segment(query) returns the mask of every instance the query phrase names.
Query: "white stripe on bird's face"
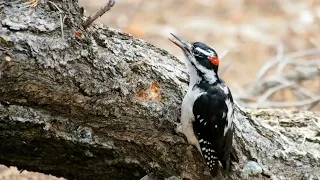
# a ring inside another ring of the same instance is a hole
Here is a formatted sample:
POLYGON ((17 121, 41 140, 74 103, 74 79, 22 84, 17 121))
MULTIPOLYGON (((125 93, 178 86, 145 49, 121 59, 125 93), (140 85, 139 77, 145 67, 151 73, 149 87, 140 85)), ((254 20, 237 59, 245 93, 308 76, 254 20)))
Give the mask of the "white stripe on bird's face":
POLYGON ((213 51, 209 50, 209 52, 200 48, 201 47, 197 47, 194 49, 200 52, 206 56, 209 57, 215 56, 215 53, 213 51))

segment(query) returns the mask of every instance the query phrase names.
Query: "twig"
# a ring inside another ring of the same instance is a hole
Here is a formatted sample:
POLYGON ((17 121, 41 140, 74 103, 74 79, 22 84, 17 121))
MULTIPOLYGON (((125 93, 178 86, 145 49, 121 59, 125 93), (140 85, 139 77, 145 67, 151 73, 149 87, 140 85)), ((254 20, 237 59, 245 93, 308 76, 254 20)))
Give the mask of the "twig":
POLYGON ((64 38, 64 22, 66 18, 66 16, 65 14, 62 18, 62 14, 64 14, 64 13, 56 4, 51 1, 47 1, 50 3, 54 6, 55 6, 55 7, 59 12, 60 20, 61 36, 63 40, 64 38))
POLYGON ((315 94, 306 89, 295 84, 296 85, 291 86, 292 90, 293 89, 296 94, 299 94, 304 96, 308 98, 313 98, 311 97, 317 96, 315 94))
MULTIPOLYGON (((259 108, 277 108, 294 107, 301 107, 309 105, 315 103, 320 103, 320 96, 318 96, 311 99, 304 100, 298 101, 288 102, 284 102, 268 101, 264 102, 259 108)), ((257 107, 257 104, 246 104, 247 107, 253 108, 257 107)))
POLYGON ((235 99, 240 100, 238 101, 244 103, 247 102, 256 102, 256 98, 252 97, 240 96, 236 96, 235 94, 235 99))
POLYGON ((241 95, 235 96, 238 101, 246 107, 254 108, 269 107, 283 108, 288 107, 297 107, 307 109, 309 110, 317 105, 320 101, 319 94, 315 94, 310 91, 306 88, 302 87, 299 82, 306 80, 320 81, 320 71, 316 68, 320 67, 320 59, 315 59, 305 60, 305 58, 309 56, 320 55, 320 49, 312 49, 293 53, 284 55, 283 51, 284 47, 280 44, 278 47, 277 56, 274 60, 270 61, 264 65, 258 73, 255 81, 246 91, 242 91, 243 93, 241 95), (288 88, 288 90, 293 92, 299 100, 292 102, 279 102, 267 100, 275 93, 285 88, 288 88), (270 76, 269 73, 272 69, 276 69, 276 73, 270 76), (286 69, 288 65, 295 68, 286 69))
POLYGON ((263 76, 274 66, 283 59, 283 55, 284 49, 282 42, 280 45, 279 43, 277 50, 277 54, 276 58, 272 61, 269 62, 264 65, 258 73, 257 75, 256 82, 260 81, 263 76))
POLYGON ((291 84, 278 84, 280 85, 269 89, 267 89, 269 90, 265 92, 267 93, 265 93, 259 98, 257 104, 256 102, 256 107, 253 109, 255 109, 261 106, 268 98, 270 96, 276 92, 285 88, 293 85, 293 83, 289 83, 291 84))
POLYGON ((287 63, 294 66, 305 67, 312 67, 316 66, 320 64, 320 60, 318 59, 314 59, 310 60, 301 62, 297 62, 293 61, 287 63))
POLYGON ((62 15, 60 12, 60 16, 61 30, 62 38, 64 41, 64 22, 66 18, 66 16, 65 14, 63 18, 62 19, 62 15))
MULTIPOLYGON (((294 82, 311 79, 311 77, 315 77, 320 76, 320 72, 316 70, 311 70, 307 72, 293 71, 288 73, 284 75, 282 75, 282 79, 286 79, 288 81, 296 81, 294 82)), ((254 91, 260 93, 261 89, 257 87, 262 87, 263 89, 264 90, 272 87, 277 85, 279 82, 280 81, 276 80, 280 78, 277 76, 272 76, 274 77, 270 77, 264 80, 262 80, 258 83, 254 85, 254 91)))
POLYGON ((320 49, 318 48, 313 48, 315 49, 311 49, 303 51, 296 52, 288 54, 287 55, 288 58, 292 59, 296 58, 309 56, 313 55, 318 54, 320 53, 320 49))
POLYGON ((115 2, 115 0, 109 0, 107 4, 99 10, 93 14, 89 16, 85 22, 84 21, 83 27, 86 28, 90 26, 97 18, 101 16, 108 11, 114 6, 115 2))

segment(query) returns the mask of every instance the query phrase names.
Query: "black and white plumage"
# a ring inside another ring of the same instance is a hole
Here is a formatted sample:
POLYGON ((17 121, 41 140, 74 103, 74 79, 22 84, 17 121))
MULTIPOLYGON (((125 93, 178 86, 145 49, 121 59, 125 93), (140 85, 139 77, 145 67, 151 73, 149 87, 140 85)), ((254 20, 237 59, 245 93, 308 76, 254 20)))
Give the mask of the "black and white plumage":
POLYGON ((183 100, 181 111, 181 123, 178 127, 177 130, 185 135, 189 143, 197 147, 200 152, 205 159, 207 164, 210 169, 213 176, 217 174, 220 162, 224 169, 230 170, 231 160, 238 162, 238 158, 232 146, 234 127, 233 123, 234 115, 234 105, 232 96, 230 90, 226 84, 218 75, 219 59, 216 51, 212 48, 200 42, 190 43, 172 34, 176 40, 170 40, 182 49, 186 58, 186 63, 190 77, 188 90, 183 100))

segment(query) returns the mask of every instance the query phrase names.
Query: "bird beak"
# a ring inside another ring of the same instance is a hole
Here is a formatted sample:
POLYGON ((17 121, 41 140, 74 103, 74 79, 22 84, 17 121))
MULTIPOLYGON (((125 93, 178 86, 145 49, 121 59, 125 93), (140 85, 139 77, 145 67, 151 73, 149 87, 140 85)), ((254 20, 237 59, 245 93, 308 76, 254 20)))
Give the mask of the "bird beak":
POLYGON ((192 49, 192 44, 189 42, 171 33, 170 34, 176 39, 168 39, 183 50, 186 51, 188 51, 190 53, 192 49))

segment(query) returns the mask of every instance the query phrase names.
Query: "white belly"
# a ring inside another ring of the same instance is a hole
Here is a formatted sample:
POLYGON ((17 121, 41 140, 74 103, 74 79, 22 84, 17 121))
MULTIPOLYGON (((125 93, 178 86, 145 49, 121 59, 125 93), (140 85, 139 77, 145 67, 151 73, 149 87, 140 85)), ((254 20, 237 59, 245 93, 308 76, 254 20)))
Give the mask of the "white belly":
POLYGON ((183 100, 181 110, 181 126, 177 129, 181 129, 179 131, 185 135, 189 143, 197 147, 201 154, 201 151, 199 143, 194 133, 192 124, 194 120, 193 107, 194 103, 198 97, 204 93, 197 88, 194 89, 194 90, 190 88, 183 100))
POLYGON ((182 125, 185 124, 192 123, 194 120, 193 107, 194 103, 198 97, 204 93, 204 92, 197 88, 194 89, 194 90, 190 88, 184 98, 182 103, 181 112, 181 121, 182 125))

